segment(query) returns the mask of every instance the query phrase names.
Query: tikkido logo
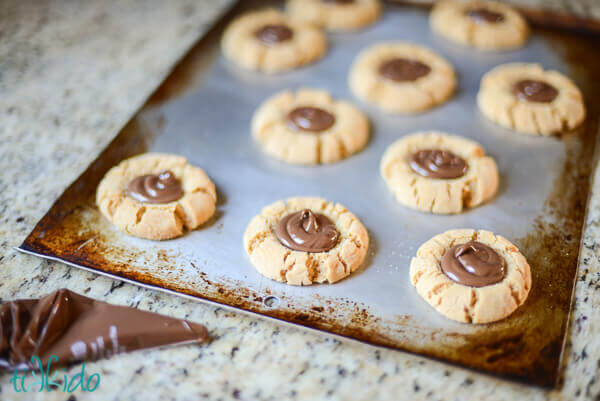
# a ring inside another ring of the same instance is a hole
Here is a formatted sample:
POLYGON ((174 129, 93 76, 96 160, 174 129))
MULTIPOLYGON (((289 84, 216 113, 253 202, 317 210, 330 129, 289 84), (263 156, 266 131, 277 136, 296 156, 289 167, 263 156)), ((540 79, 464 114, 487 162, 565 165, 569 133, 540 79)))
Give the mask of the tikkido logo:
POLYGON ((16 370, 9 382, 13 385, 14 391, 18 393, 52 391, 61 390, 66 393, 71 393, 80 388, 82 392, 93 392, 98 388, 101 378, 99 373, 94 373, 90 375, 86 375, 85 368, 85 362, 81 364, 81 370, 72 376, 67 375, 66 368, 62 368, 62 378, 57 378, 60 372, 56 369, 50 378, 51 365, 60 359, 55 355, 52 355, 49 359, 45 370, 39 356, 32 356, 31 361, 31 366, 37 366, 39 369, 22 371, 16 370))

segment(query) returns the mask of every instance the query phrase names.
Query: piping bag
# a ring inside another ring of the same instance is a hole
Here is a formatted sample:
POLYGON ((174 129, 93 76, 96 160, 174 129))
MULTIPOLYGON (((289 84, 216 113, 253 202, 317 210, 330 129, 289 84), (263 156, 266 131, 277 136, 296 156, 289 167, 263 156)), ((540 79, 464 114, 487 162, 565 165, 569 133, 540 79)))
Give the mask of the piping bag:
POLYGON ((68 365, 80 362, 106 358, 119 353, 178 344, 203 343, 209 339, 206 328, 202 325, 124 306, 119 306, 95 300, 73 292, 67 289, 61 289, 39 299, 25 299, 12 301, 0 304, 0 370, 17 370, 39 369, 39 364, 32 362, 32 357, 37 357, 45 367, 53 355, 52 366, 68 365))

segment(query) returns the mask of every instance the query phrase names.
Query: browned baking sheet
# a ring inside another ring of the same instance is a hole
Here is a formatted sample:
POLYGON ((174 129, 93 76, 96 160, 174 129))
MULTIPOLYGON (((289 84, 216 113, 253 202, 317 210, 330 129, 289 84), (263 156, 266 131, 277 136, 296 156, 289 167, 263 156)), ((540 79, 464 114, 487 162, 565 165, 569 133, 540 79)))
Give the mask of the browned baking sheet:
POLYGON ((486 372, 544 386, 554 386, 559 376, 559 363, 568 320, 597 133, 600 102, 600 84, 595 75, 600 69, 600 56, 595 43, 588 38, 537 30, 530 44, 519 53, 475 55, 472 50, 456 47, 428 33, 425 11, 414 7, 390 7, 380 24, 359 33, 330 36, 331 53, 321 62, 297 72, 270 77, 236 69, 222 59, 217 48, 221 30, 237 9, 209 33, 178 66, 150 100, 90 167, 65 191, 22 244, 21 250, 138 284, 228 306, 377 345, 406 350, 486 372), (373 123, 373 138, 362 153, 334 166, 310 168, 287 166, 266 158, 249 138, 247 125, 253 109, 269 94, 286 87, 318 84, 332 89, 337 96, 352 98, 345 85, 347 67, 357 49, 380 39, 410 36, 450 57, 460 75, 459 93, 451 102, 419 117, 389 117, 370 106, 363 105, 373 123), (240 240, 246 223, 267 203, 293 195, 314 195, 279 189, 274 183, 285 183, 288 177, 328 198, 342 202, 361 218, 369 230, 372 242, 366 266, 350 278, 331 286, 291 287, 264 279, 249 265, 240 240), (532 266, 533 286, 528 301, 509 318, 491 325, 463 325, 441 317, 416 295, 408 280, 408 262, 419 244, 451 226, 474 226, 481 218, 481 226, 502 234, 518 245, 532 266), (176 151, 207 170, 216 183, 220 200, 216 216, 200 229, 174 241, 156 242, 130 238, 114 229, 93 204, 96 186, 105 172, 124 158, 149 150, 176 151), (503 185, 493 203, 460 216, 433 216, 410 211, 396 204, 378 176, 378 161, 385 146, 414 129, 445 128, 481 141, 499 163, 503 185), (560 138, 537 138, 518 135, 490 124, 475 110, 474 97, 481 74, 494 65, 521 57, 530 60, 538 56, 559 66, 582 87, 588 108, 588 119, 578 131, 560 138), (398 241, 391 243, 381 233, 397 218, 398 241), (522 216, 525 229, 507 226, 513 216, 522 216), (351 190, 355 178, 369 174, 359 190, 351 190), (372 301, 380 291, 388 301, 372 301))

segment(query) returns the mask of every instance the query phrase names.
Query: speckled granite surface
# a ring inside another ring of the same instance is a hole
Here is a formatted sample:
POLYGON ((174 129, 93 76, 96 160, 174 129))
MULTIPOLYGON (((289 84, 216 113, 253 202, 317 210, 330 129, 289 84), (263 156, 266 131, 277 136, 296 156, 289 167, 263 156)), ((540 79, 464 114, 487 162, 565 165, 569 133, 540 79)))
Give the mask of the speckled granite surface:
MULTIPOLYGON (((101 373, 101 382, 96 392, 15 393, 7 375, 0 377, 0 400, 162 400, 235 399, 254 400, 311 399, 512 400, 573 399, 600 400, 600 269, 600 171, 595 172, 597 177, 583 243, 582 263, 576 290, 576 303, 567 351, 564 384, 560 391, 549 392, 488 377, 408 354, 335 339, 151 291, 22 254, 13 250, 68 184, 79 175, 160 82, 172 65, 207 27, 207 23, 224 9, 230 0, 179 0, 170 2, 135 0, 84 2, 66 1, 44 3, 29 1, 2 2, 0 57, 0 256, 0 299, 37 297, 63 286, 98 299, 206 323, 214 340, 207 346, 191 346, 133 353, 86 365, 86 373, 101 373)), ((74 375, 81 367, 74 367, 68 374, 74 375)))

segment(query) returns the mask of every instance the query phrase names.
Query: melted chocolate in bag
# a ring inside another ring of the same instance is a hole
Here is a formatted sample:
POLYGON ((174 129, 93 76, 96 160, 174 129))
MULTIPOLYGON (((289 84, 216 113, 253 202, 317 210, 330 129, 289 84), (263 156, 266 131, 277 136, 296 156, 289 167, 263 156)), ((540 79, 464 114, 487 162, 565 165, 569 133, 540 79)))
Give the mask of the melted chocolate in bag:
POLYGON ((186 321, 128 307, 113 305, 91 299, 65 289, 54 292, 38 300, 27 299, 8 302, 0 305, 0 369, 21 369, 38 368, 30 363, 32 356, 37 356, 45 366, 52 355, 60 358, 53 365, 62 365, 108 357, 118 353, 182 343, 201 343, 207 341, 208 335, 204 326, 186 321))

